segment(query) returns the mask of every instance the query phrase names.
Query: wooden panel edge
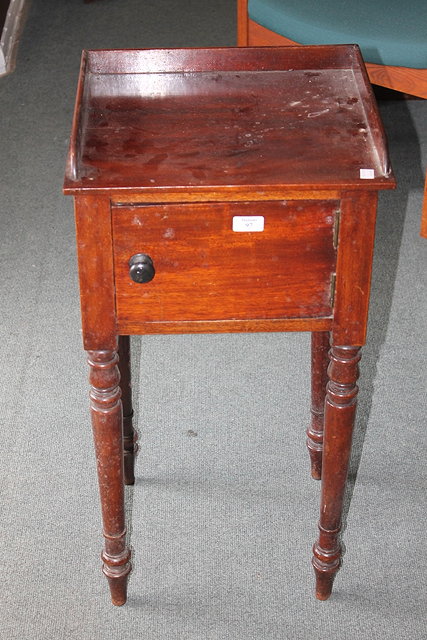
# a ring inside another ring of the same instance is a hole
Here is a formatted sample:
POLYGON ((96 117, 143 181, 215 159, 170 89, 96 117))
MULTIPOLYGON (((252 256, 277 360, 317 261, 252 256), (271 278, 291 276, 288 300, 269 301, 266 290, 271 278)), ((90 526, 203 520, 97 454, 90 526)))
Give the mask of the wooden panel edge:
POLYGON ((178 191, 165 193, 158 192, 136 193, 112 193, 111 198, 112 206, 147 204, 151 205, 173 203, 221 202, 266 201, 301 200, 339 200, 341 196, 341 192, 337 190, 293 190, 279 189, 281 190, 263 191, 240 191, 220 192, 210 191, 205 193, 201 192, 182 192, 178 191))
POLYGON ((119 322, 117 327, 119 335, 170 334, 203 333, 229 333, 252 332, 272 332, 329 331, 332 327, 332 317, 327 318, 291 319, 248 320, 191 321, 179 322, 157 322, 133 323, 119 322))
POLYGON ((83 94, 87 63, 87 53, 84 49, 82 53, 78 83, 74 108, 71 134, 69 143, 69 147, 66 164, 66 173, 64 185, 64 189, 69 186, 71 189, 74 183, 78 178, 78 168, 81 127, 81 121, 82 99, 83 94))

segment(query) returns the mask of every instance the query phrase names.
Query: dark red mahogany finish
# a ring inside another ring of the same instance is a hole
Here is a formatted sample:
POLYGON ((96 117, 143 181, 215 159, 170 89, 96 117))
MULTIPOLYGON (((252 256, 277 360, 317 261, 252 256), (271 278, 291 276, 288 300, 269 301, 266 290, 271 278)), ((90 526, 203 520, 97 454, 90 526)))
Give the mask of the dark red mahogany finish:
POLYGON ((119 367, 120 377, 121 397, 123 408, 123 435, 124 441, 123 445, 124 457, 124 483, 131 486, 135 481, 134 472, 134 458, 137 451, 137 434, 133 427, 133 414, 131 384, 130 355, 130 340, 129 336, 121 335, 118 340, 119 352, 119 367))
POLYGON ((324 423, 324 412, 326 392, 326 388, 328 380, 327 370, 329 362, 329 358, 330 336, 329 332, 313 332, 311 335, 311 346, 312 358, 311 369, 312 373, 311 382, 311 395, 312 399, 311 408, 312 417, 310 426, 307 430, 307 446, 311 460, 311 472, 314 479, 321 479, 324 423))
POLYGON ((135 434, 132 423, 129 335, 146 333, 294 331, 312 331, 312 422, 306 434, 314 478, 322 478, 319 537, 314 547, 317 598, 327 599, 341 560, 339 532, 355 411, 360 348, 365 342, 378 189, 394 188, 383 131, 358 48, 354 46, 313 47, 92 51, 83 54, 64 191, 74 196, 84 345, 89 354, 92 420, 98 469, 105 542, 102 557, 114 604, 124 604, 131 557, 125 541, 124 484, 134 483, 135 434))

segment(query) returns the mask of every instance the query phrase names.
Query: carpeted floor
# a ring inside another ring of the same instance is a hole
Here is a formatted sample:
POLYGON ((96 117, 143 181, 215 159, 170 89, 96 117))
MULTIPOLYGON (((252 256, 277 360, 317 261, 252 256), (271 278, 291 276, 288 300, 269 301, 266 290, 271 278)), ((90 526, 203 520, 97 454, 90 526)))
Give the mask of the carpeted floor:
POLYGON ((9 640, 138 640, 306 640, 424 639, 426 635, 426 522, 425 425, 426 403, 426 285, 427 241, 418 236, 423 182, 427 159, 426 101, 385 101, 381 106, 399 188, 380 197, 369 337, 362 361, 359 409, 346 512, 344 565, 337 577, 333 597, 325 603, 314 600, 310 547, 316 536, 319 484, 310 479, 304 432, 309 416, 309 334, 141 337, 133 340, 137 418, 141 446, 135 487, 127 491, 131 544, 135 551, 127 606, 118 609, 110 606, 106 582, 100 571, 101 528, 88 408, 87 370, 81 344, 72 203, 61 191, 81 48, 233 45, 235 41, 235 2, 107 0, 85 3, 81 0, 33 0, 19 50, 16 73, 0 79, 0 237, 1 265, 0 524, 1 532, 0 639, 9 640))

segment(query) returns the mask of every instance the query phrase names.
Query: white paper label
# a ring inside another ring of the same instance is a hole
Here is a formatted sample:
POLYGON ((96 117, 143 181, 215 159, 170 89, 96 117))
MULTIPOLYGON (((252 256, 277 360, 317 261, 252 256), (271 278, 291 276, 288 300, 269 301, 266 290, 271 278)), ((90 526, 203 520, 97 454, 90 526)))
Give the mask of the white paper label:
POLYGON ((264 216, 233 216, 233 231, 238 232, 262 232, 264 229, 264 216))
POLYGON ((360 179, 374 179, 375 175, 375 173, 373 169, 360 169, 360 179))

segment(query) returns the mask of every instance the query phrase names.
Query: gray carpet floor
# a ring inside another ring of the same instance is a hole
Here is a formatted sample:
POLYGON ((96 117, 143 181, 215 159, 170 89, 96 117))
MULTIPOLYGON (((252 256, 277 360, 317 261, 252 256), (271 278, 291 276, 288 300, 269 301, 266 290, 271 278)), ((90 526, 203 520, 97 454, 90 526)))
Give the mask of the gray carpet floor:
POLYGON ((392 639, 426 639, 426 477, 425 473, 426 353, 426 241, 418 236, 427 148, 426 101, 385 101, 381 106, 399 188, 380 197, 369 337, 361 365, 360 400, 346 509, 344 566, 337 576, 333 597, 324 603, 314 600, 310 560, 318 513, 319 484, 310 479, 304 433, 309 417, 309 334, 142 337, 133 339, 135 389, 141 448, 135 487, 126 491, 134 564, 126 607, 112 608, 100 570, 100 519, 88 408, 87 370, 81 342, 72 203, 61 191, 81 48, 232 45, 235 41, 235 2, 107 0, 85 4, 82 0, 33 0, 19 50, 16 73, 0 79, 0 243, 1 267, 0 522, 1 534, 0 633, 1 640, 103 640, 108 638, 161 640, 392 639))

